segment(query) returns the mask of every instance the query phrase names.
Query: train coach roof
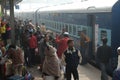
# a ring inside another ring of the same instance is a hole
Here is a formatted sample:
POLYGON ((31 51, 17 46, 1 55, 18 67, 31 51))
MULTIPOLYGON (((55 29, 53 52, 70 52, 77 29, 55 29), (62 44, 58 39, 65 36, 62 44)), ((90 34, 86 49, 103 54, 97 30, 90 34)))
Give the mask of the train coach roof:
POLYGON ((118 1, 116 0, 90 0, 88 1, 80 2, 68 4, 61 5, 48 7, 42 8, 39 9, 39 12, 52 12, 50 13, 55 12, 58 13, 56 12, 63 13, 91 13, 96 12, 94 13, 99 12, 111 12, 113 5, 118 1))

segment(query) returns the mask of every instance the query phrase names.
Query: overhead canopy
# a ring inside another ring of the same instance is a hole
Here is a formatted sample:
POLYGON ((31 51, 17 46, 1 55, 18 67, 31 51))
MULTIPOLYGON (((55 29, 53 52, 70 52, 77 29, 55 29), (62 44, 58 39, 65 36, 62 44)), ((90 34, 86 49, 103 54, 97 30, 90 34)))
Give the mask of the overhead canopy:
POLYGON ((23 0, 14 0, 15 2, 15 4, 17 4, 23 0))
MULTIPOLYGON (((14 3, 17 4, 23 0, 14 0, 14 3)), ((2 4, 2 1, 5 1, 3 0, 0 0, 0 4, 2 4)), ((7 1, 8 1, 10 0, 5 0, 7 1)))

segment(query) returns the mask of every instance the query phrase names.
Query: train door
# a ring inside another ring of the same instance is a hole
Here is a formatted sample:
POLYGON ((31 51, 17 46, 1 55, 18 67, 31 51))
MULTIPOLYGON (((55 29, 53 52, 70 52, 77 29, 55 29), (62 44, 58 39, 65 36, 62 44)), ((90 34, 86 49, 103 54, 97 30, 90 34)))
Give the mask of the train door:
POLYGON ((91 41, 89 47, 89 55, 92 59, 96 57, 94 57, 95 53, 95 40, 96 42, 95 37, 95 26, 94 28, 96 21, 96 16, 93 14, 88 14, 87 17, 87 26, 89 26, 93 29, 91 29, 92 31, 91 32, 92 38, 91 36, 91 41))

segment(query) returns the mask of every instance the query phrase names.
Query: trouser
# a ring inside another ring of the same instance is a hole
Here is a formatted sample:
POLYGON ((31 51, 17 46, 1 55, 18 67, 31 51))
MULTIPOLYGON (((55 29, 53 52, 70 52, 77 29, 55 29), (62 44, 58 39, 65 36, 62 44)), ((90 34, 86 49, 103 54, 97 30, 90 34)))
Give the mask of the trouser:
POLYGON ((103 63, 100 63, 101 73, 101 80, 108 80, 108 78, 106 68, 107 64, 103 63))
POLYGON ((44 53, 41 53, 40 56, 40 71, 42 71, 43 66, 45 58, 45 57, 44 53))
POLYGON ((62 73, 64 76, 62 77, 66 78, 66 67, 63 61, 61 60, 63 59, 59 59, 60 69, 62 73))
POLYGON ((81 47, 81 50, 82 62, 81 64, 86 64, 89 60, 89 54, 88 56, 89 47, 88 46, 86 47, 81 47))
POLYGON ((29 51, 30 50, 26 47, 24 47, 24 53, 25 65, 27 65, 28 67, 29 63, 28 61, 29 57, 28 59, 29 55, 28 57, 29 51))
POLYGON ((73 74, 74 80, 79 80, 79 76, 78 72, 77 67, 70 67, 66 66, 66 78, 67 80, 71 80, 71 74, 73 74))
POLYGON ((86 48, 82 47, 81 46, 81 50, 82 62, 81 64, 86 64, 87 62, 85 54, 86 50, 86 48))
POLYGON ((35 60, 34 61, 35 56, 35 49, 34 48, 30 48, 29 60, 29 64, 30 66, 35 64, 35 61, 34 63, 35 60))

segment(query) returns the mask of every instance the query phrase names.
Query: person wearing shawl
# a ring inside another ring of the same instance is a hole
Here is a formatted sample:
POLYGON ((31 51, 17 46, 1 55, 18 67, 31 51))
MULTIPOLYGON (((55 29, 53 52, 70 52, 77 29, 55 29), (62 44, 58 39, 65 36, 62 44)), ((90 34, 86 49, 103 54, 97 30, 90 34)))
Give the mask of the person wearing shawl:
POLYGON ((47 79, 47 76, 51 76, 55 78, 53 79, 50 80, 59 80, 58 79, 60 76, 60 69, 59 60, 56 53, 57 50, 52 46, 46 43, 47 47, 46 45, 45 52, 45 59, 43 65, 43 71, 42 71, 44 76, 44 80, 49 80, 51 79, 47 79))

